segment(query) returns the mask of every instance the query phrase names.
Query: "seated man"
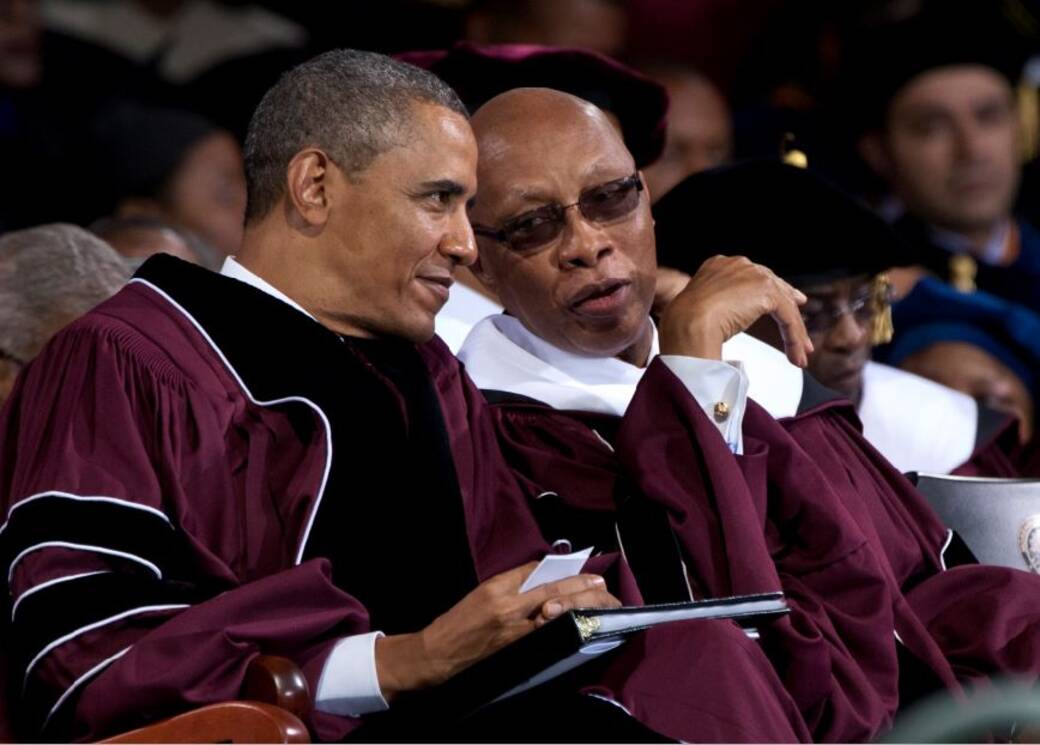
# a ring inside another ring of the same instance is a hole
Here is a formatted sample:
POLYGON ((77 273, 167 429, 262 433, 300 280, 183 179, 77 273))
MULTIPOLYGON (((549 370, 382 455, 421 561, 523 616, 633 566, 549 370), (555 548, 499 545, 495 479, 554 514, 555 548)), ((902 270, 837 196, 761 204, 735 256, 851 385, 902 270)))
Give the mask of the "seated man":
MULTIPOLYGON (((597 108, 565 94, 526 88, 496 97, 473 118, 481 152, 477 195, 470 213, 482 252, 476 271, 502 298, 510 315, 488 318, 472 332, 459 357, 494 406, 506 452, 518 469, 531 475, 541 490, 529 491, 546 538, 610 548, 617 498, 641 494, 667 507, 684 550, 685 575, 694 594, 707 596, 784 588, 793 606, 792 618, 765 631, 765 646, 818 740, 868 740, 889 724, 899 700, 894 608, 883 571, 861 531, 819 498, 827 489, 791 484, 782 449, 795 450, 790 438, 746 397, 747 377, 738 369, 717 360, 721 341, 771 310, 788 325, 789 353, 804 365, 808 347, 797 309, 798 294, 766 270, 742 260, 726 260, 704 270, 666 311, 659 338, 648 316, 654 292, 654 239, 647 195, 624 144, 597 108), (766 492, 766 467, 777 484, 766 492), (573 212, 555 206, 577 203, 573 212)), ((900 628, 913 644, 908 622, 900 628)))
POLYGON ((964 393, 978 401, 980 410, 986 408, 1018 422, 1001 433, 997 445, 976 453, 970 462, 957 470, 957 474, 1015 477, 1040 475, 1040 440, 1035 437, 1035 420, 1040 368, 1040 316, 1027 308, 985 292, 963 293, 933 277, 924 277, 917 282, 911 292, 893 305, 892 314, 896 333, 891 343, 874 351, 876 358, 964 393))
POLYGON ((73 225, 51 224, 9 233, 0 237, 0 399, 1 407, 21 370, 57 331, 118 291, 128 279, 129 270, 118 254, 106 243, 82 229, 73 225))
MULTIPOLYGON (((1018 36, 1003 2, 926 2, 922 10, 905 21, 879 26, 859 41, 852 78, 845 86, 857 99, 849 108, 860 136, 859 149, 869 167, 890 187, 892 197, 882 210, 911 247, 906 254, 962 291, 983 290, 1040 311, 1040 230, 1014 211, 1020 181, 1022 130, 1015 90, 1034 43, 1018 36)), ((1022 10, 1029 23, 1036 23, 1022 10)))
MULTIPOLYGON (((889 366, 870 361, 873 345, 890 340, 887 269, 904 261, 901 242, 877 216, 810 171, 774 162, 750 162, 689 178, 656 209, 661 263, 691 272, 712 254, 742 252, 754 261, 765 264, 810 296, 803 310, 814 346, 808 369, 824 385, 845 395, 856 406, 866 439, 901 471, 951 473, 976 457, 989 460, 989 451, 1005 444, 997 439, 1007 419, 977 404, 970 396, 889 366), (694 206, 703 213, 691 242, 686 217, 694 206)), ((775 345, 781 341, 767 324, 760 324, 752 332, 775 345)), ((927 287, 912 290, 908 303, 927 287)))
MULTIPOLYGON (((452 91, 430 74, 372 53, 334 50, 289 71, 265 96, 252 119, 246 149, 249 194, 245 238, 236 258, 215 274, 165 255, 151 258, 123 291, 57 335, 20 378, 0 425, 0 503, 5 519, 0 545, 14 626, 5 636, 22 689, 16 710, 26 727, 48 739, 93 738, 197 705, 236 697, 249 661, 261 651, 287 656, 301 666, 316 696, 310 727, 321 738, 362 737, 381 720, 398 740, 445 735, 489 740, 504 729, 520 739, 601 739, 612 735, 595 727, 612 715, 682 740, 805 740, 805 726, 759 647, 730 622, 691 622, 654 630, 527 699, 505 704, 484 730, 413 717, 420 694, 574 606, 616 606, 602 576, 589 572, 518 593, 535 560, 549 551, 497 446, 485 403, 432 330, 457 266, 472 263, 476 252, 464 205, 475 189, 477 148, 464 109, 452 91), (535 705, 558 708, 556 716, 529 716, 535 705)), ((622 581, 615 591, 627 602, 638 600, 622 581)))
MULTIPOLYGON (((1000 648, 1001 626, 978 634, 983 607, 945 614, 934 598, 913 609, 903 594, 927 577, 951 591, 950 602, 970 602, 970 587, 943 570, 949 534, 908 482, 863 441, 845 404, 759 342, 740 340, 769 365, 764 392, 788 409, 779 423, 747 396, 748 381, 738 368, 719 362, 725 340, 767 313, 782 321, 788 355, 804 363, 804 330, 788 314, 797 295, 769 272, 742 259, 718 258, 707 263, 663 314, 659 338, 648 318, 653 292, 654 238, 643 185, 617 135, 595 107, 553 91, 515 90, 490 101, 473 119, 480 149, 478 193, 470 212, 482 254, 474 270, 500 295, 509 315, 488 318, 474 330, 459 356, 493 405, 508 458, 549 492, 529 491, 547 536, 611 543, 606 519, 626 497, 644 497, 667 508, 686 561, 686 575, 693 593, 715 594, 779 583, 795 602, 790 626, 767 630, 766 648, 818 739, 868 739, 886 726, 900 701, 897 673, 906 695, 937 685, 958 686, 944 650, 960 665, 977 651, 991 660, 1000 648), (963 658, 936 642, 969 641, 963 658), (928 629, 934 617, 953 628, 928 629), (905 652, 896 671, 896 639, 905 652)), ((1035 584, 1035 577, 985 568, 973 576, 1035 584)), ((1037 663, 1023 651, 1008 668, 1031 672, 1037 663)), ((697 227, 696 210, 687 208, 687 225, 697 227)), ((638 559, 622 534, 630 561, 638 559)))

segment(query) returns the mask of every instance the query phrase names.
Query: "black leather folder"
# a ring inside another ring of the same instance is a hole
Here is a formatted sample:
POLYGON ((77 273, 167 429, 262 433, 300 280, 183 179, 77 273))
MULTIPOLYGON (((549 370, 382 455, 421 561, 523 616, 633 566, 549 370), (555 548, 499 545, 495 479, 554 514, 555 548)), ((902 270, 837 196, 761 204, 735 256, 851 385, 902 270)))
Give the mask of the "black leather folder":
POLYGON ((731 619, 746 629, 753 629, 789 612, 782 592, 610 609, 580 609, 570 611, 470 667, 439 687, 423 695, 428 703, 434 702, 446 714, 462 715, 555 678, 617 647, 633 634, 662 624, 695 619, 731 619))

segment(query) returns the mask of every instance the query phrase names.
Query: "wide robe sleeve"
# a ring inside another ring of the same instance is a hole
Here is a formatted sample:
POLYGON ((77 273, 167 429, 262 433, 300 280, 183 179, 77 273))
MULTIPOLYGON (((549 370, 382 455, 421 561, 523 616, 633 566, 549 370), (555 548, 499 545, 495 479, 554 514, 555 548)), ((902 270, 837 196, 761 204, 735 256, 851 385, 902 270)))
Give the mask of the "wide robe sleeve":
POLYGON ((793 612, 764 630, 762 642, 818 741, 861 741, 871 739, 889 725, 898 704, 898 671, 890 590, 864 536, 817 483, 802 493, 783 488, 784 480, 776 472, 791 465, 755 434, 754 422, 763 412, 750 400, 744 428, 745 454, 734 458, 713 424, 665 365, 655 362, 648 369, 623 420, 615 444, 625 471, 641 494, 665 507, 686 556, 693 590, 709 597, 783 589, 793 612))
POLYGON ((846 474, 846 500, 864 524, 874 525, 876 543, 884 552, 916 623, 925 629, 960 681, 972 682, 997 674, 1035 681, 1040 675, 1040 576, 1007 567, 973 564, 947 567, 944 552, 950 533, 920 492, 864 440, 853 422, 832 412, 826 416, 800 417, 786 424, 801 439, 810 438, 815 445, 814 456, 821 465, 833 464, 832 471, 846 474))
MULTIPOLYGON (((0 501, 4 517, 0 542, 13 622, 5 635, 20 715, 27 730, 62 738, 96 738, 192 707, 237 697, 248 662, 259 653, 283 654, 302 666, 314 690, 326 656, 339 637, 370 630, 364 607, 330 582, 328 562, 315 560, 295 566, 291 558, 298 536, 300 503, 284 509, 263 489, 270 479, 292 484, 292 476, 264 473, 265 453, 274 448, 296 454, 303 473, 321 443, 278 442, 286 434, 262 425, 238 397, 204 391, 148 341, 125 326, 95 320, 79 322, 57 336, 21 377, 0 421, 0 501)), ((358 722, 317 713, 311 724, 322 737, 341 737, 358 722)))
MULTIPOLYGON (((494 405, 502 448, 514 469, 526 475, 526 491, 546 538, 580 548, 590 545, 607 550, 614 540, 614 521, 620 500, 643 497, 664 506, 683 550, 692 591, 702 597, 783 589, 793 610, 762 637, 771 661, 817 739, 829 741, 869 739, 888 724, 897 704, 897 674, 890 600, 880 570, 854 525, 828 517, 812 499, 777 492, 770 484, 767 466, 778 467, 768 448, 745 426, 745 456, 736 457, 680 380, 659 360, 650 365, 623 419, 557 410, 539 404, 508 401, 494 405)), ((759 410, 749 402, 752 417, 759 410)))

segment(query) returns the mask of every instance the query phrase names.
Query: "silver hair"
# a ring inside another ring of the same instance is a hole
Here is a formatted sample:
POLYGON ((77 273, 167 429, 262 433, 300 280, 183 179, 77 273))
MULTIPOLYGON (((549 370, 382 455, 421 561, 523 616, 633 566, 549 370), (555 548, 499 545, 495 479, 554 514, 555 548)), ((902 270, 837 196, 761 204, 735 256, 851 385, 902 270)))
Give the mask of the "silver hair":
POLYGON ((105 242, 80 227, 66 224, 50 224, 0 235, 0 349, 22 361, 31 359, 54 332, 118 291, 129 278, 129 268, 120 255, 105 242))
POLYGON ((407 141, 416 102, 436 104, 469 118, 465 107, 455 92, 432 73, 377 53, 354 50, 334 50, 320 55, 287 72, 264 96, 250 120, 244 147, 247 194, 246 223, 253 222, 268 214, 285 192, 287 166, 298 152, 311 147, 323 150, 348 177, 366 168, 378 155, 407 141))

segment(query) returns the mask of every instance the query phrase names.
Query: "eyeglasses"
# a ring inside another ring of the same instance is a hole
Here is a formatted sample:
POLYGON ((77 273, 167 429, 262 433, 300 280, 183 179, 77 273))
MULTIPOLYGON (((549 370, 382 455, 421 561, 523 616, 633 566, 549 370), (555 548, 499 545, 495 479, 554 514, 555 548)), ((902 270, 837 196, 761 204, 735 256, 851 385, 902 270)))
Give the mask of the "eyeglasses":
MULTIPOLYGON (((803 310, 802 315, 807 331, 813 335, 827 334, 843 316, 849 314, 862 327, 866 327, 872 320, 879 309, 873 289, 869 289, 858 294, 847 303, 823 308, 816 310, 803 310)), ((890 288, 885 287, 886 296, 882 299, 883 307, 888 305, 891 300, 890 288)))
POLYGON ((526 212, 505 222, 498 230, 474 224, 472 229, 476 235, 492 239, 507 246, 517 252, 527 252, 551 242, 559 236, 566 224, 565 211, 576 206, 584 217, 593 222, 602 223, 622 218, 633 212, 639 203, 639 194, 644 188, 640 176, 636 173, 631 176, 602 184, 588 189, 581 193, 577 202, 568 205, 552 204, 526 212))

